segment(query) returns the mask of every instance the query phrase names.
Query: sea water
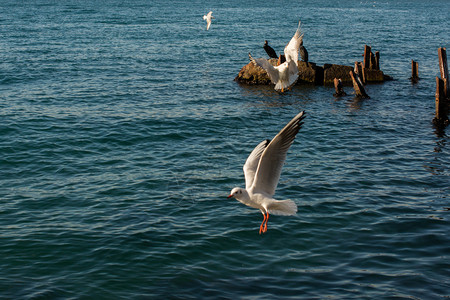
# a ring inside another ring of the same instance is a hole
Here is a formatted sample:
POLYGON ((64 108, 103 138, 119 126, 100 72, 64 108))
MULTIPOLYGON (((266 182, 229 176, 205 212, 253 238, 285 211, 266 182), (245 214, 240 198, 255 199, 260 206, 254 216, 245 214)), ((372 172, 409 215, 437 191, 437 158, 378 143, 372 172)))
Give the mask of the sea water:
POLYGON ((216 1, 106 0, 102 1, 2 0, 0 6, 0 295, 4 299, 161 299, 171 298, 290 299, 441 299, 450 297, 449 229, 450 159, 449 129, 438 130, 432 125, 435 109, 435 77, 439 75, 437 48, 450 46, 450 6, 446 0, 378 1, 216 1), (232 81, 251 54, 255 57, 267 57, 262 47, 265 39, 279 54, 294 34, 300 19, 310 62, 351 65, 361 60, 365 43, 381 53, 381 69, 395 80, 365 87, 370 99, 356 99, 350 86, 345 88, 348 96, 335 99, 333 87, 299 85, 281 95, 271 86, 245 86, 232 81), (299 212, 293 217, 271 216, 266 235, 257 233, 263 214, 226 197, 234 186, 245 186, 242 167, 249 153, 260 141, 272 138, 290 119, 305 109, 307 118, 288 154, 274 198, 294 200, 299 212), (419 83, 411 84, 411 59, 419 61, 419 83), (215 18, 208 32, 202 16, 212 10, 215 18))

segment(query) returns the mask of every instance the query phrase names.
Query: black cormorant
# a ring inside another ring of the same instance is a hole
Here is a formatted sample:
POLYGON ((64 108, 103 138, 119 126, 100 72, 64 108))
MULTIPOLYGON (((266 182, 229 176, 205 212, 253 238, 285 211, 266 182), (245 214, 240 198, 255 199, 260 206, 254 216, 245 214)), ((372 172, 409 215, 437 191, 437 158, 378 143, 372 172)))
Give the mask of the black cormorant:
POLYGON ((266 52, 270 58, 278 58, 278 57, 274 49, 268 45, 268 41, 266 39, 263 47, 266 52))
POLYGON ((306 49, 303 45, 303 41, 302 41, 299 48, 299 51, 302 61, 307 62, 308 62, 308 53, 306 49))

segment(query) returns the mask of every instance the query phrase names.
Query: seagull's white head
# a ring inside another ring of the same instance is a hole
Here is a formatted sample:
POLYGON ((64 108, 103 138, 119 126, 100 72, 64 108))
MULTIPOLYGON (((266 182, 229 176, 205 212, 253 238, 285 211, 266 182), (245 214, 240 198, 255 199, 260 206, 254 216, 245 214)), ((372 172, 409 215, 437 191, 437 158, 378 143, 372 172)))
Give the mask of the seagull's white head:
POLYGON ((247 194, 246 190, 242 188, 236 188, 238 187, 231 189, 230 195, 226 198, 230 198, 233 197, 237 199, 243 198, 245 194, 247 194))

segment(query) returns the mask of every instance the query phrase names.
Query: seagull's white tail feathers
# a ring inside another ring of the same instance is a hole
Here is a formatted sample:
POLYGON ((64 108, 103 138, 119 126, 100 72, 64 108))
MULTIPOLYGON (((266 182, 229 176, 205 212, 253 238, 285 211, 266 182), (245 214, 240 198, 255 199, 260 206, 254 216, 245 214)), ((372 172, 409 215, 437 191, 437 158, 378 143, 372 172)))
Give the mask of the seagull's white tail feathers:
POLYGON ((274 88, 275 88, 276 91, 287 90, 290 86, 288 82, 286 81, 278 81, 274 88))
POLYGON ((290 200, 284 200, 278 201, 280 200, 275 200, 269 204, 267 208, 269 212, 269 214, 280 215, 289 216, 287 215, 292 215, 296 214, 297 210, 297 206, 294 201, 290 200))
POLYGON ((299 76, 297 75, 299 74, 291 74, 291 75, 288 80, 281 80, 277 82, 275 86, 275 90, 280 91, 283 89, 283 90, 287 90, 291 88, 296 82, 299 76))

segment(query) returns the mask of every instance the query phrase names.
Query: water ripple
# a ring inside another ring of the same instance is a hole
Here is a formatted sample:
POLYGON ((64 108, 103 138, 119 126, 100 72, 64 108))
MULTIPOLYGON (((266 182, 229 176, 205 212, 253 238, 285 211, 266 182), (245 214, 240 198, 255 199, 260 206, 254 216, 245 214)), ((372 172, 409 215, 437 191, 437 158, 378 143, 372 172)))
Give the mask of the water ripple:
POLYGON ((37 1, 26 5, 7 0, 0 4, 2 39, 0 86, 0 240, 0 298, 196 298, 282 298, 441 299, 449 296, 448 230, 449 160, 448 133, 433 128, 435 80, 437 69, 436 48, 446 45, 449 9, 439 0, 423 3, 360 2, 342 1, 338 4, 325 0, 312 3, 283 3, 293 8, 280 18, 273 3, 217 3, 212 8, 217 18, 210 31, 204 31, 204 2, 194 1, 175 10, 171 1, 102 2, 56 3, 37 1), (367 87, 371 99, 356 99, 346 87, 349 96, 335 99, 332 87, 296 86, 286 95, 274 92, 272 87, 244 86, 232 81, 242 66, 248 63, 247 52, 264 57, 261 41, 267 39, 280 52, 300 16, 311 60, 319 64, 338 63, 351 65, 361 56, 364 43, 381 52, 382 69, 397 80, 367 87), (231 188, 245 183, 241 166, 257 142, 271 137, 300 110, 307 110, 306 122, 289 152, 275 198, 295 200, 300 211, 293 217, 271 216, 268 234, 258 235, 262 214, 226 197, 231 188), (411 58, 419 60, 421 81, 413 86, 409 80, 411 58))

